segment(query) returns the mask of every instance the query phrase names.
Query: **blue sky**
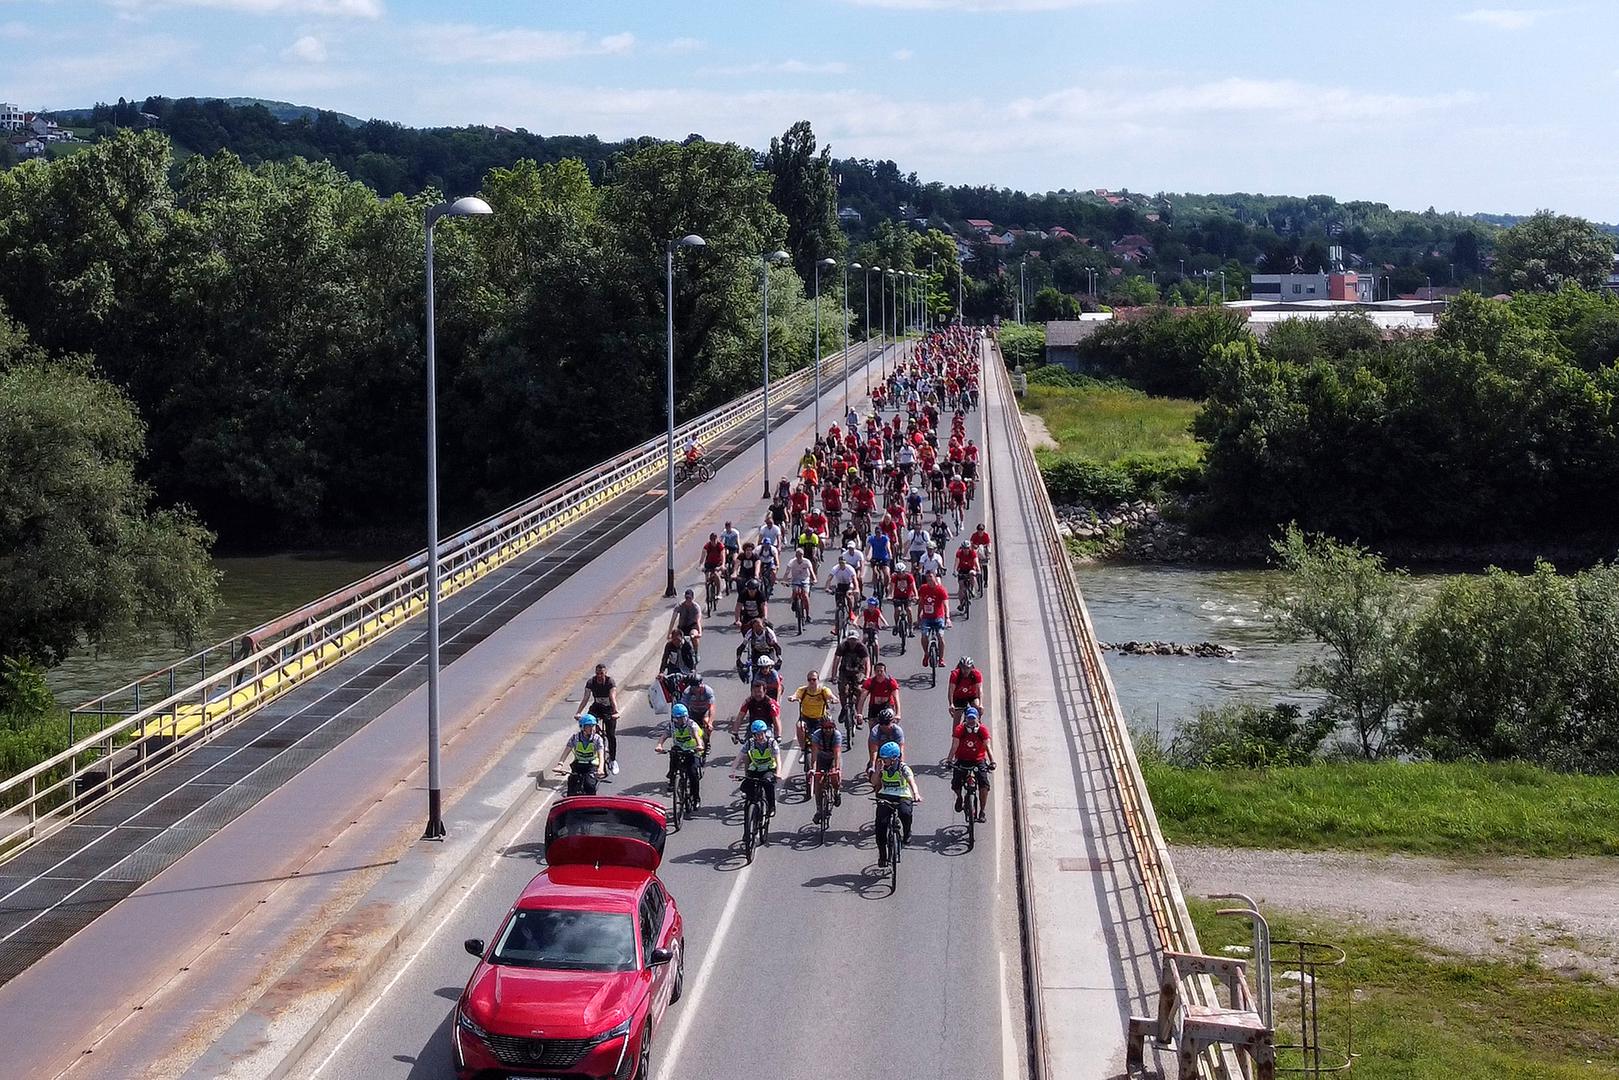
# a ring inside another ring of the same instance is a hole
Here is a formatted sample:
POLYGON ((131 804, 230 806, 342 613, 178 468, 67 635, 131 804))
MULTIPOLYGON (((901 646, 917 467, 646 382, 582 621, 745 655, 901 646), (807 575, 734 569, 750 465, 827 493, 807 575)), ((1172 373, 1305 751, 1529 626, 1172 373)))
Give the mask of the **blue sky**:
POLYGON ((731 139, 758 146, 801 117, 841 156, 888 157, 925 178, 1039 190, 1107 186, 1149 191, 1255 191, 1377 199, 1399 207, 1526 212, 1541 207, 1619 221, 1619 56, 1619 2, 1480 6, 1478 1, 1136 0, 597 0, 487 0, 457 5, 425 0, 0 0, 0 98, 36 109, 151 94, 273 97, 418 125, 484 123, 555 132, 731 139))

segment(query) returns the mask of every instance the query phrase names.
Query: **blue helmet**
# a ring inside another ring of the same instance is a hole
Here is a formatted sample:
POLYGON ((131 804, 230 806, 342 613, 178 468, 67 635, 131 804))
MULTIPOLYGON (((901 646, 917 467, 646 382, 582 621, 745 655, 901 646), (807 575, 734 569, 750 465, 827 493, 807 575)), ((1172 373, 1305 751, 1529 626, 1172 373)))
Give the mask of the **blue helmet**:
POLYGON ((880 607, 881 601, 875 596, 867 597, 866 604, 869 607, 875 608, 880 607))
POLYGON ((977 720, 980 716, 979 710, 975 707, 967 707, 964 712, 964 718, 970 720, 977 720))
POLYGON ((897 760, 901 755, 901 751, 898 743, 890 741, 883 744, 879 750, 879 756, 886 760, 897 760))
POLYGON ((688 710, 686 706, 680 703, 676 703, 671 706, 670 713, 672 720, 679 720, 688 718, 688 710))
POLYGON ((579 724, 582 728, 594 726, 598 723, 597 717, 590 713, 583 713, 577 719, 579 724))
POLYGON ((764 720, 754 720, 750 725, 749 730, 751 734, 757 735, 766 732, 769 726, 764 720))

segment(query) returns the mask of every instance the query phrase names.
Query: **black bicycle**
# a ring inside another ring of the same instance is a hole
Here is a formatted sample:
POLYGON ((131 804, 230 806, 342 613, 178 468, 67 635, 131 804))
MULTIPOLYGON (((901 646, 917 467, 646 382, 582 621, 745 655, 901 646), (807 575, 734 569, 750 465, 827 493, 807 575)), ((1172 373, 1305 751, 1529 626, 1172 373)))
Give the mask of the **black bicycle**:
POLYGON ((770 816, 767 812, 764 781, 751 775, 738 777, 733 773, 734 778, 741 779, 744 798, 743 841, 746 860, 751 863, 756 846, 768 845, 768 825, 770 816))
MULTIPOLYGON (((886 855, 891 894, 897 891, 899 868, 903 846, 903 826, 900 809, 900 799, 893 799, 886 823, 877 836, 880 863, 886 855)), ((877 796, 872 800, 880 806, 883 800, 882 796, 877 796)))
POLYGON ((977 572, 972 570, 958 571, 957 576, 959 591, 958 611, 964 618, 969 616, 971 603, 974 596, 977 583, 977 572))
POLYGON ((858 716, 857 707, 860 688, 858 680, 851 676, 842 676, 840 680, 839 692, 840 706, 840 722, 844 730, 844 747, 847 752, 854 744, 854 733, 858 716))
POLYGON ((900 641, 900 652, 902 656, 906 653, 908 640, 912 631, 912 623, 909 603, 900 605, 896 612, 894 630, 900 641))
POLYGON ((816 815, 815 820, 818 825, 819 837, 819 845, 824 846, 833 806, 833 791, 829 773, 810 772, 816 786, 816 815))
POLYGON ((714 569, 708 571, 705 575, 705 613, 706 617, 712 618, 717 608, 721 588, 719 571, 714 569))
POLYGON ((966 826, 965 837, 968 849, 974 848, 976 824, 985 819, 981 799, 981 785, 990 770, 994 769, 994 763, 959 763, 947 758, 941 764, 952 769, 958 774, 965 774, 962 790, 962 812, 966 826))
POLYGON ((570 770, 566 786, 566 795, 570 797, 584 795, 595 795, 598 787, 599 775, 594 763, 575 762, 570 770))
POLYGON ((674 775, 670 787, 670 823, 673 829, 678 831, 681 826, 682 819, 690 816, 696 804, 691 788, 690 770, 696 767, 695 756, 685 751, 663 751, 671 754, 674 775), (685 760, 689 756, 693 760, 685 760))
POLYGON ((802 635, 806 623, 809 619, 808 585, 800 586, 795 585, 792 591, 791 606, 796 619, 797 634, 802 635))
POLYGON ((690 462, 682 460, 676 463, 675 472, 675 480, 677 484, 684 483, 688 481, 705 482, 712 479, 714 475, 714 469, 705 461, 690 462))

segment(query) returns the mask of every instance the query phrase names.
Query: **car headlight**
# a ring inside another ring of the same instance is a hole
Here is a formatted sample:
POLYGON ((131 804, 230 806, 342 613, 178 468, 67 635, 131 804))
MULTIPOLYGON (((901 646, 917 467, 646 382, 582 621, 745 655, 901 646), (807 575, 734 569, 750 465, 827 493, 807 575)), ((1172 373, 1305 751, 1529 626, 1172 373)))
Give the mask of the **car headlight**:
POLYGON ((485 1039, 489 1038, 489 1033, 473 1021, 464 1010, 456 1009, 456 1020, 459 1027, 480 1039, 485 1039))
POLYGON ((630 1032, 632 1025, 631 1019, 626 1019, 611 1029, 594 1037, 589 1041, 592 1046, 601 1044, 616 1038, 627 1036, 630 1032))

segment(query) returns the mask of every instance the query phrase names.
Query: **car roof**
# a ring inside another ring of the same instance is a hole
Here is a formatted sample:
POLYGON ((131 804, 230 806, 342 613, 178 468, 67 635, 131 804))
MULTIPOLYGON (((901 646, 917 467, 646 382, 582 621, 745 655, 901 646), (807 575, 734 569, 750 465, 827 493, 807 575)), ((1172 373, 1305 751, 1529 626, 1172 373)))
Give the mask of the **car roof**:
POLYGON ((634 913, 642 888, 653 875, 649 870, 610 865, 599 867, 576 864, 564 864, 547 868, 534 877, 514 905, 520 908, 547 908, 634 913))

